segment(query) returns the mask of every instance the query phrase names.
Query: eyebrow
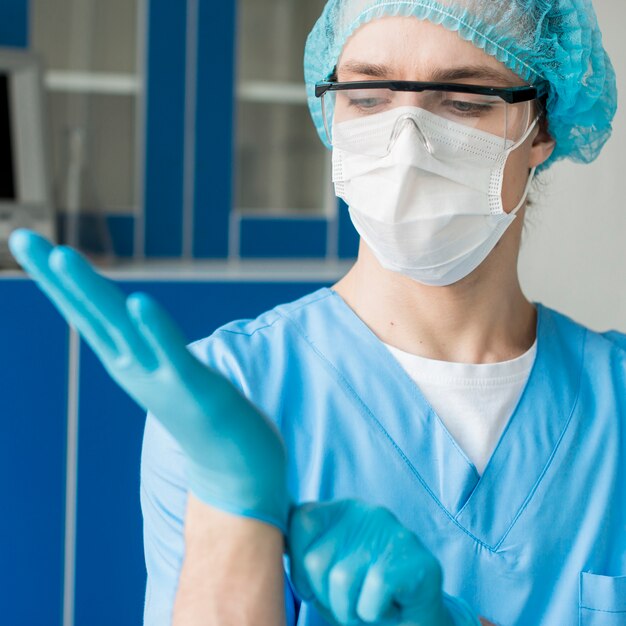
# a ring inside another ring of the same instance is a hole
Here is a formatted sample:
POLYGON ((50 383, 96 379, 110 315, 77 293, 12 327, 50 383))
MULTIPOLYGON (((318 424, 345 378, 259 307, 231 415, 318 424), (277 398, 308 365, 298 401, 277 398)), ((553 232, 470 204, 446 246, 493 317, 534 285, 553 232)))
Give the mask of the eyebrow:
MULTIPOLYGON (((506 72, 484 65, 467 65, 451 68, 437 68, 430 71, 429 76, 429 82, 451 82, 470 79, 483 80, 497 83, 503 86, 518 86, 521 82, 512 78, 506 72)), ((338 68, 342 73, 346 73, 380 79, 389 79, 395 73, 391 67, 385 65, 356 61, 347 61, 338 68)))

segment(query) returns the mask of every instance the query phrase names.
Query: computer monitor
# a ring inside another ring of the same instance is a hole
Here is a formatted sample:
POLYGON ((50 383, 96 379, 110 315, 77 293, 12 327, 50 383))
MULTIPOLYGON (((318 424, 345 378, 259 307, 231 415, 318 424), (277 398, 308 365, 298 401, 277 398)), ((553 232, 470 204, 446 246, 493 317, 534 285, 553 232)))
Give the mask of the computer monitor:
POLYGON ((36 55, 20 50, 0 48, 0 268, 14 266, 7 243, 10 234, 15 228, 25 227, 33 229, 50 238, 55 239, 54 216, 51 199, 44 105, 44 94, 41 68, 36 55))

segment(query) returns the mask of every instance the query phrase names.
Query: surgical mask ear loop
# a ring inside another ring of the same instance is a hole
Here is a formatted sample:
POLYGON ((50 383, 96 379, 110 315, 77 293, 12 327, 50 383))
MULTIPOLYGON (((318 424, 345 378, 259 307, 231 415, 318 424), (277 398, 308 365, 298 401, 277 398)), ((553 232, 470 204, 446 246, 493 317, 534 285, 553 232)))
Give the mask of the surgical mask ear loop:
MULTIPOLYGON (((516 207, 508 214, 511 216, 515 216, 525 203, 531 188, 537 167, 532 167, 524 192, 520 201, 516 207)), ((509 149, 507 157, 516 149, 520 147, 528 138, 539 121, 539 116, 537 116, 521 139, 509 149)))
POLYGON ((507 156, 522 145, 528 138, 536 126, 540 118, 539 116, 536 116, 532 123, 529 126, 527 130, 518 142, 514 143, 508 150, 507 156))
POLYGON ((508 215, 515 216, 525 203, 531 188, 531 187, 535 174, 537 167, 532 167, 524 192, 521 199, 519 203, 508 215))

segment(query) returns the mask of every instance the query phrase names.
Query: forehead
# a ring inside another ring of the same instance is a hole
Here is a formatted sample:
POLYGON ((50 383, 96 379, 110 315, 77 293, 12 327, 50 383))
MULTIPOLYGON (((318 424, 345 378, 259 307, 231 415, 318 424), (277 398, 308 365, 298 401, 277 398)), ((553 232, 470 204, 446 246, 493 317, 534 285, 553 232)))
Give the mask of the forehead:
POLYGON ((340 80, 352 80, 352 76, 360 72, 354 70, 363 65, 368 65, 386 70, 390 75, 376 77, 400 80, 435 80, 435 76, 453 68, 464 67, 485 68, 484 78, 492 71, 494 75, 492 82, 499 80, 496 75, 501 76, 500 82, 515 85, 525 84, 522 80, 497 60, 472 44, 464 40, 456 33, 434 23, 410 17, 384 17, 368 23, 360 28, 347 40, 337 65, 340 80))

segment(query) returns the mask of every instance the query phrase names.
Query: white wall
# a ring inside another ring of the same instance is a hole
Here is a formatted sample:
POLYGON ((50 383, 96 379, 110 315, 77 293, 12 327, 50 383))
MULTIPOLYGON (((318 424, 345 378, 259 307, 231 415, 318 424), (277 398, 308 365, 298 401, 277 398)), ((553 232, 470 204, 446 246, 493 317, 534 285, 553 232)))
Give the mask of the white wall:
MULTIPOLYGON (((539 203, 530 210, 520 268, 526 294, 532 299, 553 307, 598 330, 613 328, 626 332, 626 102, 621 102, 614 125, 614 134, 598 160, 594 164, 583 166, 564 162, 556 165, 546 179, 546 186, 539 198, 539 203)), ((619 93, 626 96, 626 4, 613 0, 594 0, 607 49, 617 72, 619 93)))

